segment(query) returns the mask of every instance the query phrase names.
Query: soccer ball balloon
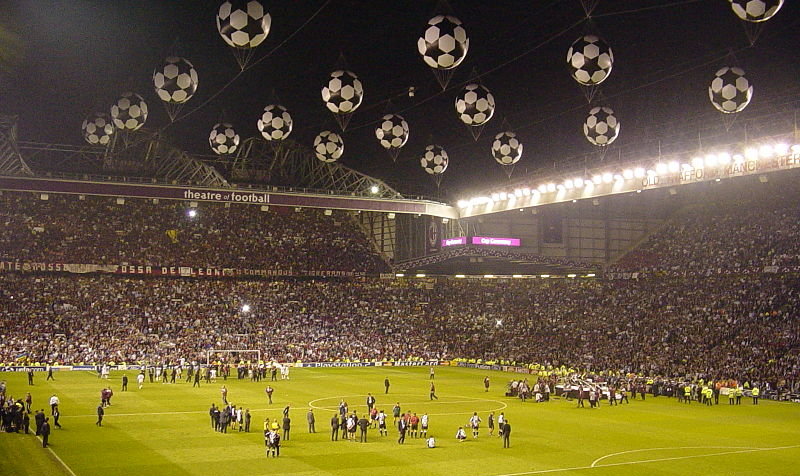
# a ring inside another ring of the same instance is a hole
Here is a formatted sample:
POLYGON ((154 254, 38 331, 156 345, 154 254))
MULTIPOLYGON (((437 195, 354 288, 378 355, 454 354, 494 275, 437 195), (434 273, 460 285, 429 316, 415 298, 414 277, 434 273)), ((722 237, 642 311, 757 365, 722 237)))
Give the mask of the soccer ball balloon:
POLYGON ((494 113, 495 107, 495 103, 494 98, 487 88, 479 84, 473 83, 467 85, 455 101, 455 107, 461 121, 470 126, 479 126, 484 124, 490 120, 494 113))
POLYGON ((334 162, 342 156, 344 149, 344 144, 341 136, 333 132, 327 130, 320 133, 314 140, 314 150, 317 158, 322 161, 328 163, 334 162))
POLYGON ((427 21, 428 26, 423 36, 418 39, 418 50, 426 64, 432 68, 445 70, 455 68, 465 59, 469 46, 469 38, 458 17, 439 15, 427 21))
POLYGON ((82 131, 84 139, 90 144, 95 145, 107 145, 110 141, 115 129, 108 115, 104 113, 94 113, 85 119, 82 124, 82 131))
POLYGON ((379 125, 375 130, 375 134, 381 145, 386 149, 397 149, 403 147, 409 138, 409 128, 408 124, 402 116, 393 114, 388 114, 383 116, 379 125))
POLYGON ((779 11, 785 0, 730 0, 732 11, 741 19, 750 22, 763 22, 769 20, 779 11))
POLYGON ((613 54, 611 49, 607 43, 599 37, 592 35, 587 35, 580 38, 573 43, 569 49, 567 55, 567 62, 571 70, 572 77, 579 83, 586 86, 592 86, 600 84, 607 78, 611 71, 613 64, 613 54))
POLYGON ((449 161, 448 153, 440 146, 436 145, 428 145, 426 150, 420 161, 423 168, 428 174, 437 175, 444 173, 447 168, 449 161))
POLYGON ((233 154, 236 150, 240 142, 240 137, 235 131, 230 123, 217 123, 212 129, 209 136, 209 145, 214 152, 220 155, 233 154))
POLYGON ((744 75, 744 71, 740 68, 736 67, 724 67, 717 72, 708 89, 709 97, 715 108, 724 113, 736 113, 742 111, 749 103, 752 98, 753 92, 753 87, 744 75))
POLYGON ((262 4, 255 0, 227 0, 222 3, 217 14, 216 20, 218 31, 225 42, 232 47, 242 49, 256 48, 268 36, 271 24, 271 16, 265 12, 262 4))
POLYGON ((349 71, 337 70, 332 73, 326 86, 323 87, 321 91, 322 98, 329 110, 336 114, 346 114, 354 112, 359 106, 363 98, 363 87, 361 82, 355 74, 349 71))
POLYGON ((280 105, 267 105, 257 123, 258 128, 264 138, 269 141, 276 140, 284 140, 289 136, 292 130, 293 124, 292 118, 286 108, 280 105))
POLYGON ((161 68, 155 70, 153 76, 153 80, 156 92, 161 100, 170 103, 179 104, 187 101, 195 94, 198 84, 198 75, 192 64, 184 58, 172 56, 167 58, 161 68))
POLYGON ((140 95, 130 92, 125 92, 112 106, 110 112, 115 126, 120 129, 135 131, 142 127, 146 121, 148 113, 148 108, 146 103, 140 95))
POLYGON ((522 156, 523 148, 523 144, 519 141, 514 132, 502 132, 496 135, 491 148, 492 154, 495 160, 501 165, 512 165, 518 162, 522 156))
POLYGON ((611 144, 617 137, 619 133, 620 124, 611 108, 605 107, 596 107, 591 109, 587 118, 583 126, 584 133, 587 139, 593 144, 599 146, 606 146, 611 144))

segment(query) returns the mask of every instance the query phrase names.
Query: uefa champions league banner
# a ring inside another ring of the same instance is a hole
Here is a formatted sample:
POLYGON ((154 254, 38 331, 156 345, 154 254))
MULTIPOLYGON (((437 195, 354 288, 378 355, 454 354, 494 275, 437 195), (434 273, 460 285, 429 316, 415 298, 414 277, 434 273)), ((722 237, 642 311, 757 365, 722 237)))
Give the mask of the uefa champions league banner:
POLYGON ((502 371, 504 366, 499 365, 495 365, 483 364, 463 362, 459 362, 456 364, 460 367, 475 368, 475 369, 488 370, 502 371))
POLYGON ((309 363, 303 363, 297 364, 295 365, 301 367, 316 368, 321 368, 344 367, 372 367, 380 365, 380 362, 311 362, 309 363))

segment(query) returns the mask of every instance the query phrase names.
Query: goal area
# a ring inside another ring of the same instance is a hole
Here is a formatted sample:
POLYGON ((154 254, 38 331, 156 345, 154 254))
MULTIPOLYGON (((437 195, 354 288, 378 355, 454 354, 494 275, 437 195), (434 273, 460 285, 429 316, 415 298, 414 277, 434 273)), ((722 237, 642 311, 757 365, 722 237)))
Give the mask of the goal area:
POLYGON ((212 361, 220 360, 229 363, 237 363, 244 360, 249 360, 257 363, 261 361, 261 350, 243 349, 210 349, 206 351, 206 365, 210 366, 212 361))

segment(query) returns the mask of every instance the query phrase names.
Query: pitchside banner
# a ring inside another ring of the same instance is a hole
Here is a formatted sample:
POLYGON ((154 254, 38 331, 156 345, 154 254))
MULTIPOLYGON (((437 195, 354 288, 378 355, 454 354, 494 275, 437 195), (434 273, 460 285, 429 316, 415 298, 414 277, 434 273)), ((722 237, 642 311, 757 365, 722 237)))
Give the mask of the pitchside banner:
POLYGON ((105 273, 125 275, 162 276, 189 277, 268 277, 291 276, 345 277, 352 277, 365 276, 363 272, 320 270, 270 269, 222 268, 179 266, 111 265, 60 263, 15 261, 0 261, 0 272, 63 272, 79 274, 92 273, 105 273))

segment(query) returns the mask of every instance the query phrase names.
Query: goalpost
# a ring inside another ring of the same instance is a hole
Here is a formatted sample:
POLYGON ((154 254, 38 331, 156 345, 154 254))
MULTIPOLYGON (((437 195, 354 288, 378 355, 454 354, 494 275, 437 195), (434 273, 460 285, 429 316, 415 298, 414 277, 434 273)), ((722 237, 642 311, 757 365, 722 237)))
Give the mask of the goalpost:
MULTIPOLYGON (((210 349, 206 351, 206 365, 210 366, 211 359, 212 355, 221 354, 225 355, 234 354, 238 354, 238 360, 249 360, 247 359, 242 359, 242 354, 255 354, 255 362, 261 362, 261 350, 243 349, 210 349)), ((248 359, 252 361, 254 359, 248 359)))

